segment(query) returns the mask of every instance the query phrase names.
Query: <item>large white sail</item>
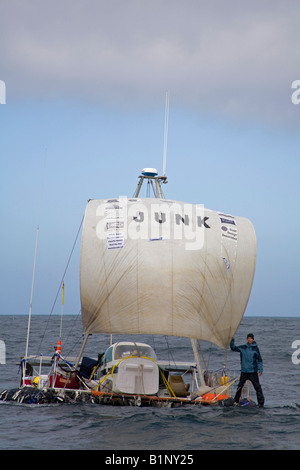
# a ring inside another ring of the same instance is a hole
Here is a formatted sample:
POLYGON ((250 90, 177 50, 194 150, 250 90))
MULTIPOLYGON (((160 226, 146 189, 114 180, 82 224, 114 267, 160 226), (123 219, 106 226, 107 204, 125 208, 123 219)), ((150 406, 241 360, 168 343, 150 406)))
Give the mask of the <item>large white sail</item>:
POLYGON ((137 199, 118 198, 106 200, 90 200, 86 208, 82 237, 80 272, 80 283, 83 327, 85 333, 156 334, 196 338, 209 341, 223 348, 227 347, 243 316, 251 290, 255 270, 256 250, 256 238, 254 228, 249 220, 209 210, 200 206, 162 199, 141 198, 137 199))

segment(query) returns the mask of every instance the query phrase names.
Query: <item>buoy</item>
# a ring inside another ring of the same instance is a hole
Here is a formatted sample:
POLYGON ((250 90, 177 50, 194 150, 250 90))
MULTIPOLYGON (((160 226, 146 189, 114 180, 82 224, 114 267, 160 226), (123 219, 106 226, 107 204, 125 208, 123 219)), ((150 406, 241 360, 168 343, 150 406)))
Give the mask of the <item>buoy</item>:
POLYGON ((57 354, 61 354, 61 340, 59 340, 57 344, 56 352, 57 354))
POLYGON ((216 395, 213 393, 207 393, 203 395, 202 398, 203 400, 207 400, 209 401, 214 399, 216 395))
POLYGON ((227 399, 230 397, 226 394, 219 394, 221 395, 217 395, 215 399, 215 401, 218 401, 227 399))
POLYGON ((213 402, 214 401, 216 402, 222 400, 229 398, 227 394, 221 394, 217 395, 214 393, 207 393, 202 396, 202 400, 209 401, 213 402))

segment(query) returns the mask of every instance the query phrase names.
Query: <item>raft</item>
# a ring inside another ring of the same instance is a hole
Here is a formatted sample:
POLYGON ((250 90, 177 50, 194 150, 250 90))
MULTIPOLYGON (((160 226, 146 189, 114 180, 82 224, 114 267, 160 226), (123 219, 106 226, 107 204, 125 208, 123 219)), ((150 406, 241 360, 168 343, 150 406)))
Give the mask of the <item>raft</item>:
POLYGON ((81 402, 95 404, 101 404, 119 406, 130 406, 167 407, 171 408, 190 405, 204 405, 231 406, 233 400, 225 395, 218 397, 214 401, 213 397, 201 397, 191 398, 138 395, 121 394, 96 391, 48 388, 43 391, 31 386, 25 386, 15 389, 5 390, 0 393, 0 401, 33 404, 51 404, 72 403, 81 402))

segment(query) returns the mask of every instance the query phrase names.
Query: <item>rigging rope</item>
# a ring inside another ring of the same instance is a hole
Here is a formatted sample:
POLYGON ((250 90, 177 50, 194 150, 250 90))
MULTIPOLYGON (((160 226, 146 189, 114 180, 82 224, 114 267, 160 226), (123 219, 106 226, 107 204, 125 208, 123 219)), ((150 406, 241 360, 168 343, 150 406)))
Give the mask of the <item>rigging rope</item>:
POLYGON ((38 355, 39 350, 40 352, 41 345, 44 339, 49 323, 50 319, 55 307, 57 299, 59 295, 64 279, 70 263, 76 244, 80 233, 84 218, 84 215, 83 215, 76 235, 75 240, 72 247, 66 266, 62 276, 61 281, 59 285, 55 299, 52 306, 44 332, 41 338, 40 343, 38 347, 38 351, 36 355, 38 355))

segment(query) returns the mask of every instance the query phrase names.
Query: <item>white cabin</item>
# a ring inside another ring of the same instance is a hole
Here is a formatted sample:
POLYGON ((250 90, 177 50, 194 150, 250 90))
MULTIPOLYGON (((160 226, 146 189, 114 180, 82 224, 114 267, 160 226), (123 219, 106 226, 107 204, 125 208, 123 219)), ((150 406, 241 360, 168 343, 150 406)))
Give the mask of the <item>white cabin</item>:
POLYGON ((144 343, 130 342, 118 342, 109 347, 106 351, 101 361, 100 371, 102 372, 104 379, 102 383, 102 389, 111 391, 116 393, 133 394, 154 395, 158 393, 159 385, 159 370, 155 353, 153 349, 148 345, 144 343))

